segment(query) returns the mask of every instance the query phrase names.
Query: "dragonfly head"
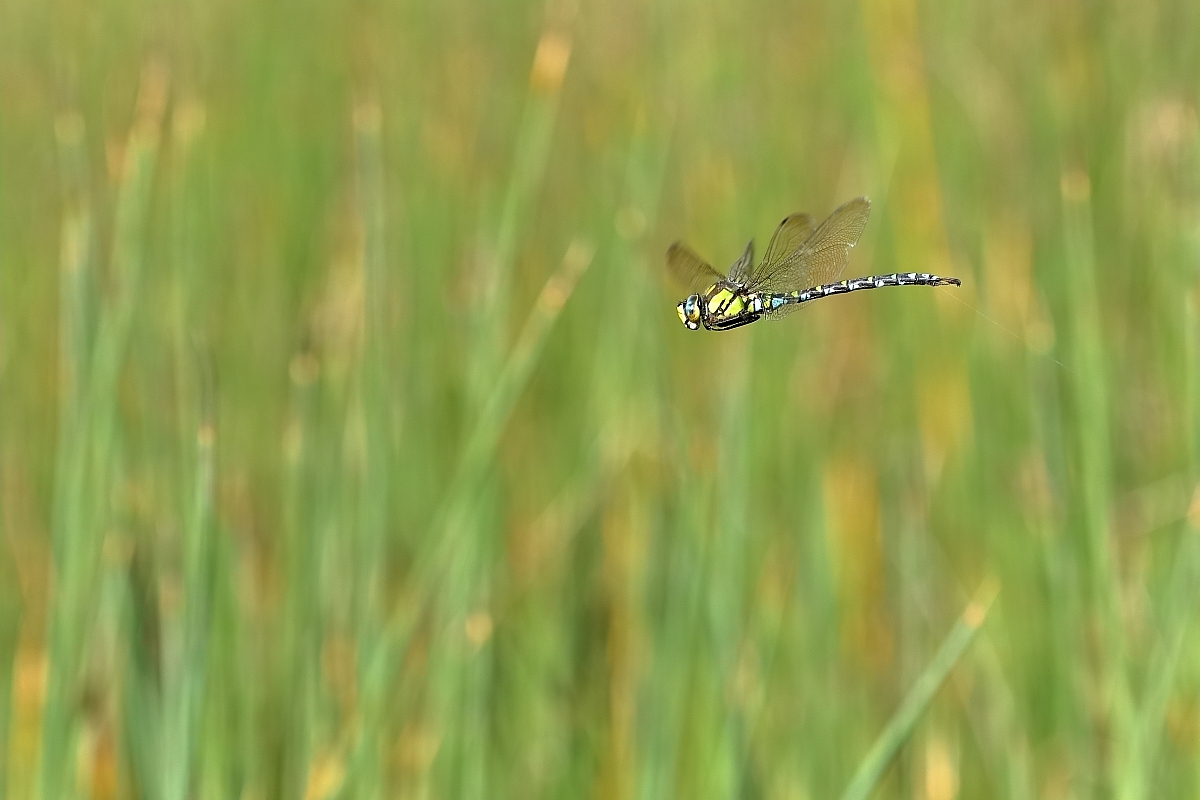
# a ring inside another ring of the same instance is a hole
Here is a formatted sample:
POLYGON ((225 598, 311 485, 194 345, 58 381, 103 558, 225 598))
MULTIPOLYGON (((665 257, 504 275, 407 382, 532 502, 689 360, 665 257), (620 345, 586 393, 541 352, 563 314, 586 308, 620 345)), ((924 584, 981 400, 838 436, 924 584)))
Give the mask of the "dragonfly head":
POLYGON ((692 294, 677 304, 677 312, 680 319, 688 330, 697 330, 700 325, 700 315, 701 297, 697 294, 692 294))

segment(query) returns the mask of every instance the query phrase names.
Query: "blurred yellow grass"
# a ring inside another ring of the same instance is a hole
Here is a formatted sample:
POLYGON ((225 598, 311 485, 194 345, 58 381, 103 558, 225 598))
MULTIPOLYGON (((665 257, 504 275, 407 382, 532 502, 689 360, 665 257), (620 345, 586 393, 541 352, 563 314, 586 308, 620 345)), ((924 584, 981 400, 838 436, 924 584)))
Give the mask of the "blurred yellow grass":
POLYGON ((841 633, 843 644, 847 651, 863 668, 880 673, 885 672, 892 666, 893 648, 890 631, 884 622, 883 593, 883 558, 876 477, 871 465, 847 455, 835 458, 825 465, 822 477, 822 492, 827 519, 826 528, 838 583, 841 633))

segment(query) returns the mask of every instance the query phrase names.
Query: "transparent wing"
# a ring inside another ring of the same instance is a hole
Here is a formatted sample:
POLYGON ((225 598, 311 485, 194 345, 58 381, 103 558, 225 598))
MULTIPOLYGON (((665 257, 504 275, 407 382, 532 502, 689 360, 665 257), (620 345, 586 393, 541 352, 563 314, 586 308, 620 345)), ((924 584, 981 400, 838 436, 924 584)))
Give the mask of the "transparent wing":
POLYGON ((700 291, 723 279, 722 275, 687 246, 680 242, 676 242, 667 249, 667 262, 668 270, 679 283, 690 291, 700 291))
POLYGON ((728 274, 728 279, 735 284, 742 285, 747 281, 752 273, 754 265, 754 252, 753 240, 750 240, 747 244, 743 253, 739 258, 731 267, 728 274))
POLYGON ((790 252, 777 257, 777 261, 769 262, 766 257, 746 287, 751 291, 782 292, 809 288, 833 281, 842 272, 848 260, 848 252, 857 242, 865 226, 870 210, 870 204, 866 197, 859 197, 846 203, 833 212, 815 231, 790 252))
POLYGON ((783 219, 772 236, 763 259, 763 266, 776 265, 797 250, 813 233, 813 224, 811 216, 806 213, 795 213, 783 219))

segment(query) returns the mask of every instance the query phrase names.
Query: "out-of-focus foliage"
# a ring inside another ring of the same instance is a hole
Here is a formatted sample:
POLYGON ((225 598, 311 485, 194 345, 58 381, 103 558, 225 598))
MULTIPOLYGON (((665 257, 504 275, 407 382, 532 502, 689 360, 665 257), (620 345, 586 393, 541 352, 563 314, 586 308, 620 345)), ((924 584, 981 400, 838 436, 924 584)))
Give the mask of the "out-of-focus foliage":
POLYGON ((828 798, 889 761, 880 792, 894 797, 1191 798, 1200 790, 1200 502, 1197 257, 1200 253, 1200 5, 1185 0, 753 2, 264 2, 13 0, 0 8, 0 795, 16 798, 828 798), (679 237, 722 267, 791 211, 821 215, 859 193, 873 198, 873 214, 848 272, 928 271, 963 278, 962 289, 889 289, 821 300, 803 313, 719 335, 682 329, 661 255, 679 237), (1000 590, 970 649, 980 586, 1000 590), (931 689, 963 651, 943 690, 931 689))

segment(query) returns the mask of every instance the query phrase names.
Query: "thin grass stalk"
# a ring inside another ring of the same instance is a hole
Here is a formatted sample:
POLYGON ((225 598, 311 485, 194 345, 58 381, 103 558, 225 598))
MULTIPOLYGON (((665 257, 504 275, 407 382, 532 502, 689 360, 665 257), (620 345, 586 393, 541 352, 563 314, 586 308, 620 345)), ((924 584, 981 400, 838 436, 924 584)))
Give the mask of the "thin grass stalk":
POLYGON ((362 406, 365 448, 365 461, 360 497, 355 576, 354 622, 356 630, 359 697, 372 708, 359 707, 362 720, 359 750, 346 788, 353 796, 370 799, 380 796, 384 782, 380 760, 384 744, 386 718, 375 709, 386 702, 386 670, 380 670, 380 656, 389 649, 380 641, 383 634, 383 569, 386 545, 392 438, 388 410, 385 303, 388 296, 385 243, 385 196, 380 107, 372 102, 356 108, 353 119, 356 159, 358 203, 362 232, 361 266, 364 302, 363 356, 359 371, 359 400, 362 406))
POLYGON ((244 618, 240 616, 235 584, 237 554, 230 536, 217 534, 217 526, 214 521, 212 541, 213 557, 211 583, 211 604, 205 670, 207 685, 200 717, 194 778, 196 797, 206 800, 220 800, 241 796, 246 787, 254 745, 245 718, 249 705, 247 689, 239 678, 244 661, 243 630, 244 618))
MULTIPOLYGON (((1083 554, 1067 529, 1066 504, 1059 506, 1052 502, 1030 502, 1029 498, 1021 497, 1021 504, 1030 521, 1030 531, 1037 541, 1041 578, 1047 588, 1044 592, 1047 630, 1057 631, 1064 656, 1051 661, 1046 680, 1060 683, 1073 680, 1071 663, 1066 653, 1079 654, 1082 646, 1078 633, 1084 628, 1087 611, 1087 588, 1081 574, 1086 569, 1083 554)), ((1028 386, 1027 405, 1036 465, 1042 470, 1046 497, 1065 496, 1071 472, 1065 460, 1068 449, 1070 408, 1064 398, 1070 389, 1071 373, 1060 358, 1067 359, 1065 335, 1051 327, 1047 319, 1048 332, 1055 335, 1054 343, 1048 342, 1046 347, 1032 348, 1025 359, 1024 374, 1028 386)), ((1064 732, 1065 739, 1080 747, 1086 747, 1085 725, 1073 698, 1058 692, 1049 713, 1055 727, 1064 732)), ((1009 758, 1010 767, 1032 758, 1009 758)), ((1018 787, 1031 785, 1021 775, 1015 775, 1021 782, 1018 787)))
POLYGON ((752 526, 746 523, 751 516, 749 496, 750 377, 753 373, 751 340, 743 336, 740 341, 732 342, 724 362, 729 365, 718 430, 715 523, 709 540, 705 582, 709 588, 704 599, 714 666, 718 684, 722 688, 724 729, 718 746, 733 785, 710 787, 712 791, 725 796, 738 796, 746 792, 749 776, 744 772, 748 764, 749 720, 736 688, 738 659, 743 653, 745 637, 745 603, 750 591, 746 581, 750 579, 747 555, 753 551, 752 526))
POLYGON ((79 459, 73 452, 79 441, 80 416, 91 351, 93 304, 90 300, 90 290, 94 284, 93 263, 94 233, 84 140, 84 121, 78 113, 68 113, 58 118, 55 127, 65 206, 60 249, 59 356, 60 399, 58 448, 56 458, 56 495, 65 494, 66 465, 77 463, 79 459))
POLYGON ((1196 307, 1200 299, 1200 291, 1194 287, 1192 291, 1185 299, 1183 334, 1185 363, 1184 368, 1183 407, 1189 412, 1186 421, 1187 447, 1188 463, 1195 469, 1200 466, 1200 310, 1196 307))
POLYGON ((313 358, 309 353, 293 356, 291 370, 292 383, 288 414, 283 474, 284 565, 286 585, 282 612, 281 657, 273 666, 281 685, 273 692, 289 735, 282 743, 280 786, 283 796, 302 796, 311 767, 312 756, 313 692, 317 685, 320 644, 319 605, 314 587, 319 585, 319 556, 316 549, 317 525, 314 518, 318 504, 314 496, 320 490, 314 467, 320 460, 319 449, 314 441, 319 435, 315 419, 320 389, 315 380, 315 368, 303 360, 313 358))
MULTIPOLYGON (((83 119, 73 112, 60 115, 54 127, 64 212, 60 233, 59 284, 58 432, 53 491, 56 500, 70 495, 69 488, 77 484, 77 475, 66 465, 81 463, 77 456, 79 417, 90 337, 88 291, 91 280, 93 236, 90 192, 88 188, 83 119)), ((0 581, 10 591, 0 591, 0 800, 7 797, 9 788, 9 733, 17 630, 20 619, 21 605, 14 569, 7 552, 0 558, 0 581)), ((2 537, 6 509, 0 496, 0 541, 2 537)), ((59 527, 61 503, 55 502, 52 512, 55 516, 54 529, 59 527)), ((59 547, 57 539, 51 544, 59 547)))
MULTIPOLYGON (((6 591, 0 591, 0 800, 8 797, 10 725, 12 718, 14 659, 16 652, 18 629, 21 619, 22 605, 19 593, 11 588, 17 585, 16 567, 7 551, 0 554, 0 586, 11 587, 6 591)), ((0 541, 6 541, 5 534, 4 498, 0 495, 0 541)))
MULTIPOLYGON (((12 687, 17 635, 21 614, 21 606, 14 593, 2 593, 0 597, 0 687, 12 687)), ((12 719, 12 691, 0 691, 0 800, 8 798, 10 726, 12 719)), ((12 565, 6 558, 0 561, 0 576, 11 585, 15 582, 12 565)), ((4 533, 3 526, 0 522, 0 536, 4 533)), ((0 503, 0 512, 4 507, 0 503)))
POLYGON ((116 427, 117 384, 127 347, 138 298, 143 258, 142 250, 166 88, 162 70, 150 65, 143 74, 136 116, 124 153, 124 167, 117 195, 112 264, 118 285, 116 297, 100 312, 78 431, 63 431, 74 439, 67 464, 60 466, 66 478, 57 483, 54 503, 55 585, 48 622, 48 676, 42 722, 42 743, 35 796, 47 800, 63 797, 74 776, 74 731, 79 675, 96 604, 101 547, 105 530, 116 427))
POLYGON ((965 609, 937 652, 921 674, 860 764, 842 796, 842 800, 867 800, 900 748, 909 738, 917 723, 983 623, 995 595, 995 587, 985 586, 977 596, 965 609))
MULTIPOLYGON (((978 693, 970 685, 956 686, 981 748, 991 756, 991 771, 999 785, 1000 795, 1013 800, 1032 800, 1037 797, 1032 784, 1029 742, 1017 716, 1017 699, 1004 670, 1000 655, 990 636, 985 633, 979 640, 974 651, 974 660, 978 670, 979 684, 987 688, 978 693), (983 694, 987 697, 987 704, 972 703, 972 693, 983 694)), ((938 560, 945 574, 953 574, 953 565, 946 560, 944 552, 939 552, 940 548, 932 547, 926 551, 941 556, 938 560)), ((926 623, 932 625, 934 616, 930 605, 922 601, 920 610, 926 623)))
POLYGON ((531 69, 529 91, 517 133, 514 159, 505 193, 493 249, 485 262, 481 281, 482 295, 475 316, 475 335, 470 377, 473 398, 477 404, 489 393, 496 368, 502 361, 511 305, 512 279, 520 236, 532 199, 544 176, 557 115, 561 85, 570 56, 571 42, 568 35, 551 27, 542 34, 531 69))
POLYGON ((164 733, 162 791, 165 800, 183 800, 189 794, 195 770, 200 721, 206 686, 215 552, 213 516, 216 429, 214 380, 210 363, 203 352, 195 358, 199 362, 200 406, 195 429, 193 455, 193 482, 184 520, 183 585, 183 606, 180 636, 181 651, 177 672, 173 675, 164 696, 164 733))
MULTIPOLYGON (((1173 561, 1172 573, 1164 599, 1164 609, 1158 626, 1160 634, 1149 655, 1145 692, 1134 724, 1133 735, 1137 737, 1136 751, 1142 758, 1122 774, 1116 793, 1117 800, 1140 800, 1153 796, 1154 774, 1166 723, 1168 701, 1177 678, 1186 638, 1196 616, 1196 586, 1200 585, 1200 485, 1194 493, 1173 561)), ((1194 296, 1185 297, 1184 321, 1184 407, 1190 411, 1188 438, 1189 463, 1195 466, 1197 453, 1196 432, 1200 427, 1200 323, 1197 319, 1194 296)))
POLYGON ((474 495, 490 467, 501 436, 514 407, 535 368, 553 325, 594 255, 592 245, 577 239, 570 246, 559 269, 544 285, 508 357, 505 361, 468 437, 450 485, 430 528, 433 533, 430 539, 439 550, 434 564, 426 564, 435 571, 429 576, 435 579, 457 559, 465 543, 456 535, 474 495))
POLYGON ((362 493, 359 553, 357 620, 372 635, 377 634, 381 597, 381 568, 388 511, 387 500, 391 442, 388 409, 385 353, 388 339, 384 305, 388 296, 385 243, 385 196, 381 134, 381 111, 378 105, 368 104, 356 109, 354 116, 359 213, 362 227, 362 272, 364 312, 363 360, 360 372, 360 390, 364 416, 366 460, 362 493))
POLYGON ((562 309, 592 259, 594 252, 590 244, 577 239, 569 248, 558 271, 547 281, 534 304, 511 352, 504 364, 468 438, 449 488, 431 527, 434 534, 430 538, 440 549, 429 567, 435 580, 454 568, 468 542, 456 535, 468 514, 471 501, 488 472, 501 436, 514 407, 533 371, 551 330, 562 309))
POLYGON ((457 569, 461 569, 462 550, 470 544, 457 535, 476 488, 492 462, 496 446, 516 402, 529 379, 558 316, 592 258, 593 252, 589 245, 576 240, 567 251, 560 269, 547 281, 533 307, 469 437, 451 483, 430 526, 429 545, 420 552, 412 571, 421 582, 418 600, 390 615, 385 632, 366 658, 362 694, 363 721, 349 763, 348 774, 354 775, 374 758, 369 733, 380 725, 387 687, 407 649, 408 639, 417 621, 411 612, 424 609, 439 598, 457 569))
MULTIPOLYGON (((697 671, 687 655, 701 649, 706 618, 703 554, 699 547, 709 526, 709 506, 705 499, 712 493, 712 480, 684 473, 680 481, 680 509, 661 548, 665 563, 660 566, 657 575, 661 580, 662 606, 651 623, 653 647, 641 696, 652 698, 652 708, 643 709, 638 719, 638 747, 637 780, 634 797, 642 798, 671 797, 686 795, 689 788, 686 759, 692 695, 698 688, 696 684, 697 671)), ((637 486, 628 489, 636 498, 637 486)))
MULTIPOLYGON (((1199 465, 1200 455, 1200 307, 1200 294, 1194 286, 1190 297, 1185 302, 1184 351, 1187 361, 1184 393, 1185 407, 1188 411, 1189 461, 1194 472, 1199 465)), ((1189 536, 1194 540, 1200 538, 1200 482, 1194 490, 1184 535, 1189 536)), ((1196 758, 1198 747, 1193 747, 1192 757, 1195 768, 1192 776, 1192 786, 1200 786, 1200 758, 1196 758)), ((1185 644, 1188 656, 1197 661, 1197 638, 1194 634, 1185 644)))
MULTIPOLYGON (((60 402, 52 513, 53 545, 56 563, 63 564, 80 516, 77 506, 82 500, 86 444, 83 432, 85 399, 92 344, 88 288, 93 282, 93 228, 90 193, 88 189, 83 118, 75 112, 59 117, 55 127, 66 212, 63 220, 60 255, 59 354, 60 402)), ((54 750, 65 750, 66 724, 70 711, 48 697, 47 707, 43 712, 43 729, 50 732, 43 737, 43 760, 47 759, 46 750, 51 749, 50 759, 61 764, 65 755, 54 750)), ((71 644, 63 640, 61 653, 71 644)))
POLYGON ((557 272, 548 280, 539 294, 531 311, 483 406, 464 448, 455 484, 468 488, 490 462, 512 411, 535 367, 550 332, 562 309, 594 255, 593 247, 584 240, 575 240, 570 245, 557 272))
POLYGON ((634 454, 655 459, 659 448, 654 394, 660 389, 650 377, 660 373, 651 326, 659 265, 646 262, 646 239, 658 215, 669 146, 668 137, 648 132, 644 114, 639 114, 632 131, 625 160, 622 195, 612 224, 613 235, 595 291, 601 297, 623 297, 626 301, 614 304, 605 335, 596 339, 589 393, 591 422, 598 434, 596 450, 586 469, 591 481, 604 485, 607 497, 601 508, 602 560, 607 611, 605 637, 610 672, 608 680, 611 714, 605 744, 606 768, 597 779, 617 797, 631 797, 647 758, 647 743, 639 740, 643 659, 636 632, 641 624, 646 592, 643 551, 653 534, 654 498, 625 467, 634 454))
MULTIPOLYGON (((446 656, 436 674, 434 688, 445 737, 437 759, 442 791, 450 796, 480 796, 486 792, 488 759, 483 732, 487 729, 486 692, 491 655, 486 645, 469 654, 463 649, 461 622, 473 608, 487 614, 490 565, 493 559, 497 489, 480 474, 456 485, 474 487, 470 502, 452 504, 446 530, 464 545, 451 561, 439 592, 438 615, 444 627, 440 653, 446 656)), ((496 372, 504 357, 511 302, 512 275, 522 228, 535 191, 542 181, 558 107, 558 98, 570 51, 570 39, 551 24, 541 37, 531 71, 530 88, 516 140, 516 153, 508 181, 493 249, 482 262, 481 295, 472 317, 473 341, 469 360, 468 407, 481 419, 475 431, 488 431, 497 425, 493 386, 505 379, 496 372)), ((469 441, 463 463, 474 464, 488 447, 483 440, 469 441)))
POLYGON ((202 702, 207 675, 207 646, 211 604, 214 545, 212 522, 215 428, 214 372, 200 329, 199 299, 207 289, 197 273, 198 253, 204 249, 198 232, 196 203, 191 177, 194 148, 204 122, 203 108, 193 101, 176 107, 172 121, 174 151, 172 160, 170 241, 173 272, 173 340, 180 462, 181 602, 174 614, 164 609, 161 640, 161 721, 162 739, 157 768, 159 789, 164 800, 184 800, 192 784, 202 702))
POLYGON ((1187 635, 1196 616, 1196 588, 1200 583, 1200 503, 1194 500, 1178 544, 1161 620, 1159 639, 1150 652, 1145 690, 1130 735, 1137 738, 1132 749, 1140 757, 1120 774, 1115 794, 1118 800, 1140 800, 1153 797, 1154 773, 1167 720, 1168 700, 1175 685, 1187 635))
POLYGON ((163 718, 160 686, 159 651, 156 638, 146 633, 156 630, 159 623, 153 557, 143 543, 138 542, 120 568, 107 570, 102 574, 102 596, 99 602, 103 613, 110 608, 117 608, 118 628, 126 648, 117 654, 116 676, 120 687, 118 696, 122 717, 122 733, 123 746, 128 755, 129 773, 133 783, 146 798, 162 797, 161 777, 163 718))
POLYGON ((462 682, 460 701, 451 704, 462 715, 447 724, 463 726, 457 761, 451 785, 465 796, 482 790, 485 777, 484 699, 482 695, 486 653, 467 651, 469 645, 461 627, 474 603, 482 602, 490 549, 483 540, 482 522, 476 518, 476 494, 484 491, 501 435, 521 393, 526 386, 556 320, 594 254, 590 245, 577 241, 569 247, 559 271, 544 285, 505 363, 469 437, 447 500, 446 514, 435 538, 448 544, 445 560, 439 559, 439 573, 446 575, 437 605, 440 618, 448 625, 442 634, 459 640, 446 643, 449 669, 457 671, 462 682))
POLYGON ((1087 546, 1089 588, 1101 635, 1100 679, 1104 696, 1109 698, 1109 712, 1113 749, 1108 778, 1114 791, 1122 782, 1124 772, 1141 773, 1145 766, 1134 727, 1134 708, 1128 680, 1127 661, 1119 603, 1121 595, 1118 576, 1113 566, 1108 522, 1111 499, 1111 460, 1106 366, 1095 273, 1094 240, 1089 178, 1082 170, 1075 170, 1065 173, 1062 182, 1066 267, 1070 284, 1071 342, 1075 435, 1077 448, 1082 520, 1087 546))

